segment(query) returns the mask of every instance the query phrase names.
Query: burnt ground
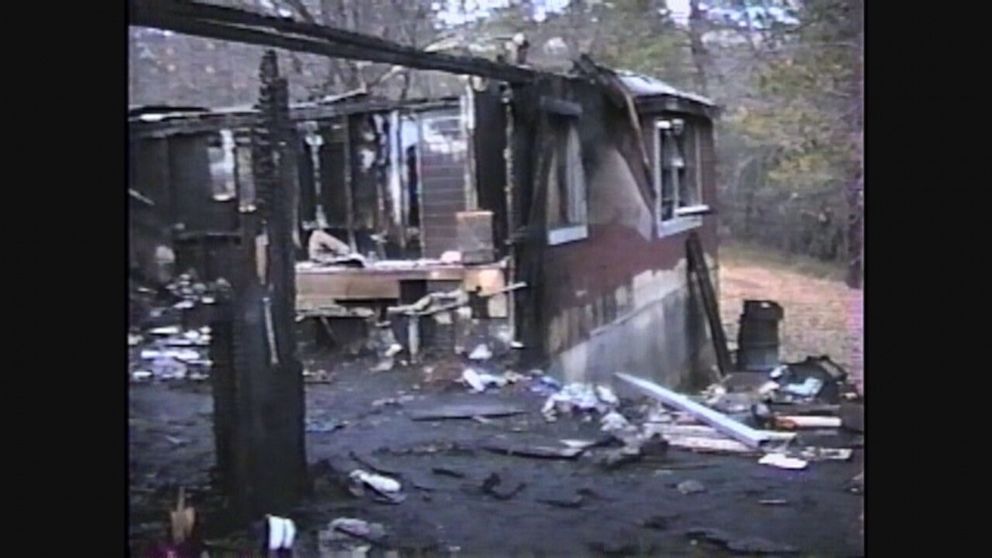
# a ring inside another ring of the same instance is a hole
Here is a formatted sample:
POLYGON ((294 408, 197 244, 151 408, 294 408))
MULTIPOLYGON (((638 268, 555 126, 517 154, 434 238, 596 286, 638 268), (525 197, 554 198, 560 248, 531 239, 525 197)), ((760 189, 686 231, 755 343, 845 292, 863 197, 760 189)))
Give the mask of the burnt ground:
MULTIPOLYGON (((753 537, 796 548, 804 555, 854 556, 863 554, 861 530, 862 497, 846 491, 848 481, 862 470, 863 450, 857 449, 851 462, 817 462, 802 471, 788 471, 757 464, 756 456, 706 455, 671 448, 665 456, 605 470, 596 457, 606 450, 592 450, 574 460, 553 460, 493 454, 479 447, 487 441, 529 441, 551 446, 561 439, 599 439, 599 421, 570 417, 548 424, 539 413, 544 397, 519 384, 483 394, 467 394, 464 387, 446 381, 424 386, 422 368, 398 368, 387 372, 368 372, 373 362, 359 362, 337 367, 324 363, 332 372, 331 384, 307 385, 307 429, 321 431, 342 420, 348 424, 336 430, 307 432, 308 461, 314 466, 315 494, 293 514, 301 529, 298 556, 320 556, 316 533, 335 517, 354 517, 383 524, 389 536, 386 546, 407 555, 446 555, 460 552, 469 555, 730 555, 722 546, 689 536, 694 528, 718 529, 736 541, 753 537), (362 466, 352 454, 401 480, 406 500, 398 504, 380 503, 333 489, 336 476, 362 466), (492 419, 488 424, 468 420, 412 421, 412 411, 450 402, 512 402, 526 407, 526 414, 492 419), (483 481, 494 472, 501 477, 500 489, 524 487, 505 501, 482 491, 483 481), (690 479, 703 483, 706 492, 683 495, 675 486, 690 479), (373 405, 374 400, 413 395, 399 405, 373 405), (783 505, 763 505, 760 500, 786 500, 783 505)), ((165 512, 179 482, 185 484, 207 519, 207 538, 233 537, 216 511, 220 504, 210 487, 213 454, 209 384, 133 384, 130 391, 131 510, 129 523, 134 550, 166 529, 165 512)), ((835 435, 821 438, 820 444, 842 446, 849 442, 835 435)))
MULTIPOLYGON (((851 556, 863 555, 863 497, 847 492, 848 481, 863 470, 863 450, 856 448, 852 461, 811 463, 805 471, 788 471, 759 465, 753 456, 699 454, 672 448, 665 458, 633 463, 608 472, 597 463, 601 449, 569 462, 497 455, 478 448, 488 440, 533 440, 549 444, 564 438, 598 438, 598 422, 569 418, 547 424, 538 411, 544 398, 519 385, 476 396, 449 380, 461 371, 460 364, 437 374, 429 385, 422 370, 398 367, 390 372, 368 372, 375 362, 361 361, 339 364, 327 356, 306 368, 334 370, 331 383, 307 385, 308 460, 314 467, 315 493, 293 515, 301 529, 297 556, 320 556, 315 533, 335 517, 353 517, 382 523, 389 535, 388 546, 405 555, 445 555, 461 553, 469 555, 727 555, 733 552, 687 533, 696 528, 718 529, 736 542, 753 536, 797 548, 802 555, 851 556), (393 505, 357 498, 334 488, 334 477, 361 466, 349 454, 393 473, 402 483, 406 501, 393 505), (477 400, 519 402, 530 411, 524 415, 493 419, 488 425, 466 419, 418 423, 409 419, 414 410, 444 402, 477 400), (483 480, 494 472, 501 476, 501 487, 526 486, 506 501, 482 492, 483 480), (707 491, 683 496, 674 486, 687 479, 702 482, 707 491), (373 401, 407 395, 415 397, 398 405, 373 406, 373 401), (760 500, 785 500, 784 505, 762 505, 760 500), (434 468, 447 468, 449 474, 434 473, 434 468), (341 421, 345 427, 324 433, 341 421)), ((130 498, 129 523, 131 546, 136 551, 164 533, 176 486, 186 485, 194 504, 206 518, 206 538, 234 543, 245 538, 241 530, 225 523, 218 495, 211 488, 214 458, 209 383, 173 382, 131 384, 129 402, 130 498)), ((721 312, 729 337, 733 340, 743 298, 777 299, 787 312, 782 327, 782 357, 797 361, 808 355, 829 354, 850 369, 858 384, 863 379, 861 292, 850 290, 828 269, 735 247, 721 250, 721 312)), ((821 437, 817 445, 847 446, 851 441, 842 435, 821 437)))

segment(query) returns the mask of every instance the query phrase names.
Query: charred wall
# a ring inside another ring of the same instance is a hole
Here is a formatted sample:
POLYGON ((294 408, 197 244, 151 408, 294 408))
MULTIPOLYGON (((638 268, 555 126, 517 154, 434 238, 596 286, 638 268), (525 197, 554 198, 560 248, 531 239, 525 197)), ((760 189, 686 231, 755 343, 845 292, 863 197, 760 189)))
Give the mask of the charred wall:
POLYGON ((502 255, 507 235, 507 226, 506 163, 504 155, 507 144, 507 136, 505 132, 507 125, 506 113, 500 88, 495 82, 491 82, 485 91, 475 93, 475 117, 477 133, 473 134, 476 166, 476 182, 479 209, 492 211, 494 215, 493 224, 493 239, 498 255, 502 255))
MULTIPOLYGON (((642 162, 642 156, 625 109, 613 104, 599 89, 581 81, 546 81, 515 97, 520 129, 525 136, 514 153, 533 152, 525 167, 518 168, 519 199, 515 205, 518 217, 526 220, 526 242, 520 258, 521 271, 518 278, 533 286, 520 301, 531 335, 538 335, 543 354, 551 359, 551 372, 570 380, 609 381, 615 371, 626 370, 673 386, 686 380, 711 360, 707 335, 694 288, 689 286, 685 243, 689 230, 660 237, 655 223, 652 181, 642 162), (553 147, 548 138, 547 116, 538 105, 541 96, 550 96, 581 105, 581 116, 577 117, 588 204, 588 235, 565 242, 551 244, 543 225, 548 205, 549 175, 542 154, 553 147)), ((703 151, 702 200, 712 206, 715 202, 715 179, 712 162, 712 138, 707 133, 703 151)), ((700 234, 709 263, 716 271, 716 218, 707 215, 696 231, 700 234)))

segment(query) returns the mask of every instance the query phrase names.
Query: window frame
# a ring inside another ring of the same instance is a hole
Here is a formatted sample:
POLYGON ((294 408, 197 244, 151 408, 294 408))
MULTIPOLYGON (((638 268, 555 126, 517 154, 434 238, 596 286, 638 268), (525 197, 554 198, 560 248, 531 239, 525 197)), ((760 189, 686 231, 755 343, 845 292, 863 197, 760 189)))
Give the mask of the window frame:
POLYGON ((653 165, 653 185, 655 196, 654 216, 659 238, 669 236, 692 229, 700 227, 704 219, 697 213, 709 211, 709 206, 703 200, 703 188, 701 156, 702 139, 699 127, 682 117, 656 116, 652 121, 652 129, 654 142, 653 165), (683 138, 687 130, 692 129, 693 152, 691 161, 686 159, 686 150, 683 142, 681 153, 684 163, 683 171, 679 180, 687 179, 691 174, 694 178, 697 203, 684 207, 680 207, 680 182, 675 182, 672 186, 672 216, 664 219, 663 202, 665 172, 670 171, 664 166, 663 151, 668 140, 668 132, 681 120, 683 138), (692 172, 688 172, 691 164, 692 172))
MULTIPOLYGON (((572 213, 574 207, 581 204, 580 216, 569 216, 569 224, 553 226, 547 223, 547 244, 553 246, 581 240, 589 237, 588 181, 582 163, 582 146, 578 126, 578 120, 581 114, 581 108, 569 102, 542 98, 542 107, 546 111, 556 142, 552 164, 562 166, 565 171, 565 198, 558 201, 566 206, 566 213, 572 213), (575 145, 580 184, 576 186, 570 178, 574 175, 568 172, 571 157, 569 151, 573 144, 575 145), (581 188, 581 201, 575 199, 581 188), (558 132, 563 129, 564 135, 558 132), (571 222, 574 217, 577 222, 571 222)), ((558 184, 551 181, 549 172, 548 188, 557 188, 558 184)), ((556 168, 554 174, 555 181, 563 179, 556 168)))

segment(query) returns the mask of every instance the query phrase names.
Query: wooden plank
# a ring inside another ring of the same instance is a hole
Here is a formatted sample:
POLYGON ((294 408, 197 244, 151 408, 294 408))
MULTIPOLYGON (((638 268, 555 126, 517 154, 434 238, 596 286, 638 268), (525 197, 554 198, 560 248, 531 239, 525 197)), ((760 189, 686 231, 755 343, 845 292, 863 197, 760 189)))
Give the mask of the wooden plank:
POLYGON ((308 305, 321 300, 378 299, 394 299, 399 297, 399 284, 396 277, 368 276, 345 274, 327 275, 297 274, 297 298, 306 301, 308 305))
POLYGON ((734 370, 729 351, 725 332, 720 317, 716 295, 705 261, 703 250, 697 233, 694 231, 689 234, 687 241, 687 248, 690 272, 697 277, 706 316, 709 324, 721 376, 725 376, 734 370))
POLYGON ((671 446, 701 452, 726 453, 753 454, 758 454, 759 452, 736 440, 725 438, 719 438, 692 436, 672 435, 664 437, 671 446))

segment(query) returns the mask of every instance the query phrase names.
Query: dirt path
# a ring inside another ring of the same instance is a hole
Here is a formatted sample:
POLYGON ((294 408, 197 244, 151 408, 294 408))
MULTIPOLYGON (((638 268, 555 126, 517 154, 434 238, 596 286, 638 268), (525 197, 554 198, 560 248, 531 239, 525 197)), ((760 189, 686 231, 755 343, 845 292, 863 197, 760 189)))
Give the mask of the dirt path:
POLYGON ((849 370, 863 394, 863 291, 850 289, 836 277, 837 272, 798 259, 791 261, 735 247, 721 248, 720 295, 721 316, 730 341, 735 342, 744 299, 768 299, 778 301, 786 312, 781 328, 782 358, 788 360, 801 360, 807 356, 826 354, 849 370))

